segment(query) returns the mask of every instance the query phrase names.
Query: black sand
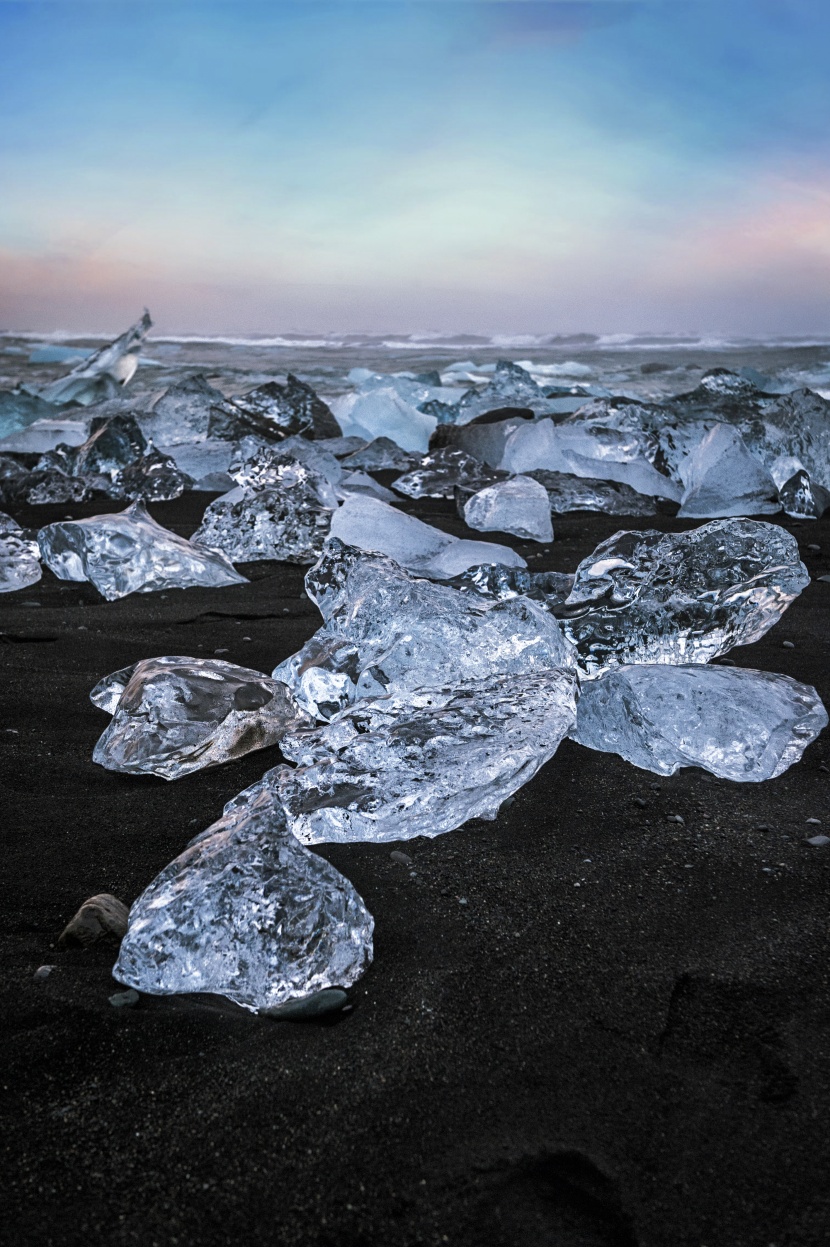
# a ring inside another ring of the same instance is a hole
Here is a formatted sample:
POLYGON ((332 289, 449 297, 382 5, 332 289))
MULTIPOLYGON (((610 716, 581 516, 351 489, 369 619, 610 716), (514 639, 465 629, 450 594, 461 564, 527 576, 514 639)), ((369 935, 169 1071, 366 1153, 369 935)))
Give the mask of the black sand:
MULTIPOLYGON (((690 769, 667 781, 568 742, 496 823, 474 822, 445 837, 406 843, 415 878, 381 846, 340 846, 324 852, 357 886, 377 920, 374 966, 350 994, 352 1011, 311 1025, 256 1018, 214 997, 142 999, 136 1009, 111 1008, 113 946, 61 952, 56 935, 88 894, 109 890, 129 903, 195 832, 218 816, 225 801, 279 758, 276 749, 169 784, 108 774, 89 760, 106 719, 87 699, 98 677, 139 658, 163 653, 213 654, 268 671, 315 630, 318 612, 302 594, 302 568, 260 562, 247 567, 250 586, 137 596, 107 605, 90 586, 44 581, 0 601, 4 712, 0 750, 4 774, 2 928, 5 1241, 14 1244, 294 1244, 312 1247, 401 1247, 419 1243, 465 1247, 818 1247, 830 1241, 828 898, 830 848, 811 848, 804 837, 828 830, 830 739, 826 732, 789 773, 767 784, 735 786, 690 769), (44 982, 32 977, 43 963, 57 967, 44 982)), ((812 583, 765 639, 732 655, 737 664, 779 671, 816 685, 829 703, 828 583, 812 583)), ((539 569, 569 570, 601 540, 621 526, 681 529, 684 523, 572 515, 558 522, 552 547, 513 542, 539 569)), ((812 576, 830 572, 830 523, 789 523, 812 576)), ((210 496, 192 495, 150 508, 157 519, 187 536, 210 496)), ((94 513, 107 507, 60 505, 17 514, 24 525, 94 513)), ((420 503, 408 508, 460 534, 449 504, 420 503)))

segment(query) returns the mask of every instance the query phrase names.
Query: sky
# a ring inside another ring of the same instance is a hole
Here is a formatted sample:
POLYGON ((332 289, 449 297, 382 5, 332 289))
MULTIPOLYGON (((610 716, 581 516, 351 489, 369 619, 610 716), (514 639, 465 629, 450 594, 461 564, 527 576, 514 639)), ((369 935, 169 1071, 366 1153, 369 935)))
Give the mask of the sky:
POLYGON ((806 335, 830 332, 830 6, 824 0, 130 0, 0 0, 0 330, 118 332, 149 306, 160 333, 388 332, 560 333, 697 332, 757 335, 806 335))

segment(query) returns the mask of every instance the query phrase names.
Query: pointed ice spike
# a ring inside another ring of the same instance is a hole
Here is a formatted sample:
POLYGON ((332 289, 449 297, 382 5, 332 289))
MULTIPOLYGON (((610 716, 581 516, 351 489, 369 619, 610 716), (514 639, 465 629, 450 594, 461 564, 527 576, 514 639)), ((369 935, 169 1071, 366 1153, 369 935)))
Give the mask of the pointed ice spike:
POLYGON ((48 403, 59 404, 72 402, 88 405, 117 394, 119 386, 125 386, 135 372, 142 343, 153 324, 146 309, 141 319, 117 339, 80 362, 67 375, 42 388, 38 395, 48 403))

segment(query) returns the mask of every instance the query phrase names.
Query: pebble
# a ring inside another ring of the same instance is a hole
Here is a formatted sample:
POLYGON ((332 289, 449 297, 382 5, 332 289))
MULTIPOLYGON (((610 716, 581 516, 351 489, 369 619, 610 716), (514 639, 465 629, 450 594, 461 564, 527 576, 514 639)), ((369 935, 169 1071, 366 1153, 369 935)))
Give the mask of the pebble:
POLYGON ((458 900, 459 905, 464 906, 468 906, 468 901, 466 897, 459 897, 458 900))
POLYGON ((795 649, 795 643, 791 641, 782 641, 782 648, 795 649))
POLYGON ((243 636, 241 640, 249 642, 253 639, 249 636, 243 636))
POLYGON ((348 1000, 346 992, 338 988, 326 988, 302 999, 288 1001, 284 1004, 273 1008, 260 1010, 261 1014, 285 1020, 307 1020, 322 1016, 337 1010, 342 1010, 348 1000))
POLYGON ((759 824, 753 829, 758 832, 766 833, 772 830, 771 826, 764 824, 759 824))
POLYGON ((224 648, 218 648, 214 650, 214 654, 217 655, 228 653, 230 649, 222 647, 224 648))
POLYGON ((807 843, 815 847, 823 847, 830 843, 830 837, 821 834, 807 838, 806 843, 807 843))
POLYGON ((675 823, 682 826, 685 826, 685 821, 683 817, 676 814, 667 816, 667 821, 675 823))
POLYGON ((393 850, 390 854, 390 859, 395 863, 407 866, 411 866, 413 863, 413 859, 405 853, 398 850, 393 850))
POLYGON ((661 787, 659 783, 651 783, 649 786, 652 791, 657 792, 661 791, 661 787))
POLYGON ((812 825, 821 825, 821 820, 817 818, 811 818, 806 818, 806 823, 812 825))
POLYGON ((735 661, 729 658, 722 658, 718 661, 722 665, 736 666, 735 661))
POLYGON ((140 997, 138 992, 132 988, 112 995, 108 998, 112 1007, 117 1008, 131 1008, 138 1004, 140 997))
POLYGON ((56 967, 52 965, 41 965, 35 972, 33 977, 37 981, 45 981, 56 967))
POLYGON ((807 550, 816 553, 821 553, 821 546, 817 544, 813 543, 806 546, 807 550))
POLYGON ((647 802, 644 798, 640 797, 633 797, 633 803, 637 806, 641 808, 647 808, 647 802))

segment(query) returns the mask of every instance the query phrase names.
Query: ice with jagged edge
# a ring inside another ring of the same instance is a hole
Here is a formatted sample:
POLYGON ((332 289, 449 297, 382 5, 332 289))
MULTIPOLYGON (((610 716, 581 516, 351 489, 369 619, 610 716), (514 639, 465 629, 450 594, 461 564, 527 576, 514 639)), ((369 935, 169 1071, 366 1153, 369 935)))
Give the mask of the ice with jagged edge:
POLYGON ((70 476, 56 468, 37 468, 30 471, 23 471, 16 476, 8 475, 2 484, 2 499, 8 505, 23 504, 36 505, 84 501, 91 498, 96 488, 106 493, 107 482, 102 478, 81 478, 70 476))
POLYGON ((813 482, 809 474, 795 457, 782 457, 772 465, 771 473, 778 488, 778 496, 781 507, 788 516, 798 519, 819 519, 830 506, 830 491, 813 482))
POLYGON ((143 341, 153 324, 146 309, 142 318, 116 339, 83 359, 66 375, 35 391, 40 398, 54 405, 72 403, 88 405, 113 397, 130 381, 136 370, 143 341))
POLYGON ((147 592, 196 586, 219 587, 247 582, 222 552, 192 543, 157 524, 148 513, 143 502, 137 500, 122 512, 78 520, 57 522, 40 529, 38 540, 42 560, 60 580, 90 581, 108 601, 136 592, 147 592))
POLYGON ((21 528, 12 517, 0 512, 0 593, 11 592, 30 586, 40 580, 42 575, 37 541, 26 536, 21 528))
POLYGON ((521 596, 530 598, 549 610, 563 606, 573 587, 574 578, 572 574, 553 572, 532 572, 525 568, 515 568, 491 563, 470 568, 462 574, 443 583, 462 592, 474 593, 489 600, 507 600, 521 596))
POLYGON ((502 462, 508 440, 516 430, 534 424, 528 414, 496 419, 481 417, 466 425, 447 424, 440 426, 435 439, 450 448, 463 451, 492 469, 498 471, 502 462))
POLYGON ((343 435, 363 437, 369 442, 379 438, 389 438, 404 450, 426 453, 437 422, 435 417, 424 413, 401 397, 395 388, 389 386, 346 394, 332 400, 331 408, 343 435))
POLYGON ((84 481, 90 490, 99 489, 111 496, 156 501, 175 499, 193 483, 190 477, 181 471, 173 459, 157 450, 145 437, 139 424, 131 413, 92 418, 87 440, 78 447, 62 444, 44 454, 36 465, 38 470, 52 472, 57 471, 84 481))
POLYGON ((551 512, 556 515, 576 511, 591 511, 614 515, 643 516, 655 515, 657 509, 653 497, 644 495, 620 482, 580 477, 568 474, 539 469, 527 472, 527 476, 539 482, 547 490, 551 512))
MULTIPOLYGON (((277 445, 265 446, 255 437, 246 437, 240 442, 228 468, 229 473, 239 485, 256 489, 279 484, 281 478, 279 471, 281 465, 298 463, 326 480, 333 489, 338 486, 343 476, 343 470, 337 458, 328 450, 316 443, 299 436, 290 436, 277 445)), ((336 506, 336 494, 332 491, 329 495, 332 506, 336 506)))
POLYGON ((291 688, 301 706, 317 717, 326 720, 357 699, 409 692, 436 685, 436 677, 454 687, 485 680, 496 674, 517 676, 573 665, 574 656, 555 619, 526 597, 493 601, 409 576, 406 571, 384 555, 366 553, 334 539, 327 543, 320 561, 306 574, 306 591, 319 607, 325 623, 298 652, 277 666, 272 674, 291 688))
POLYGON ((404 450, 388 437, 381 436, 374 439, 344 458, 342 467, 372 471, 392 470, 405 471, 411 469, 422 461, 423 456, 417 452, 404 450))
POLYGON ((210 436, 236 440, 252 433, 272 441, 297 435, 312 439, 340 437, 340 428, 329 407, 308 384, 289 373, 284 385, 274 381, 267 382, 244 394, 235 396, 214 407, 210 423, 210 436))
POLYGON ((716 424, 705 436, 679 468, 685 486, 679 513, 681 517, 708 518, 744 515, 775 514, 780 508, 775 482, 762 463, 749 452, 739 432, 727 424, 716 424))
POLYGON ((505 474, 492 469, 460 449, 449 447, 444 447, 425 456, 416 467, 396 479, 392 485, 397 492, 415 499, 424 497, 437 498, 452 498, 457 486, 476 491, 499 480, 505 479, 505 474))
POLYGON ((179 656, 146 659, 103 678, 90 693, 91 701, 114 716, 93 750, 93 761, 109 770, 135 774, 151 774, 171 781, 198 770, 216 766, 277 743, 286 732, 310 724, 285 685, 259 672, 214 658, 202 659, 179 656))
POLYGON ((159 397, 148 412, 142 413, 141 425, 145 433, 158 446, 166 448, 180 444, 203 441, 209 437, 213 409, 221 411, 226 403, 223 393, 210 385, 202 374, 194 374, 171 386, 159 397))
POLYGON ((507 532, 524 539, 545 542, 553 541, 553 531, 548 493, 543 485, 527 476, 519 475, 498 481, 473 494, 463 505, 463 517, 468 527, 481 531, 496 531, 507 532))
POLYGON ((576 720, 576 677, 571 670, 554 669, 534 674, 501 675, 461 688, 450 686, 362 701, 322 728, 286 735, 280 749, 298 768, 280 766, 267 773, 260 783, 233 800, 227 809, 244 807, 262 786, 272 791, 286 811, 292 832, 304 843, 406 840, 416 836, 434 837, 450 831, 471 819, 495 819, 502 802, 523 786, 554 753, 576 720))
POLYGON ((780 526, 750 519, 732 518, 715 520, 688 532, 668 535, 655 530, 619 532, 601 544, 578 566, 571 594, 559 612, 565 633, 578 649, 580 666, 591 676, 618 665, 663 663, 674 664, 704 663, 738 645, 752 644, 767 632, 809 582, 809 574, 799 558, 796 539, 780 526))
POLYGON ((783 675, 756 670, 705 665, 680 666, 645 665, 616 668, 583 686, 571 738, 592 749, 616 753, 638 767, 663 775, 672 775, 681 767, 698 766, 722 778, 740 782, 761 782, 778 776, 799 760, 803 752, 827 724, 828 716, 815 688, 783 675))
POLYGON ((501 360, 497 362, 492 378, 481 390, 469 390, 457 403, 430 402, 423 405, 425 410, 431 413, 442 423, 465 424, 480 416, 495 410, 514 408, 530 410, 539 416, 554 410, 551 401, 526 370, 510 361, 501 360))
POLYGON ((147 994, 216 993, 251 1011, 267 1011, 330 987, 350 987, 364 972, 372 960, 373 919, 353 885, 324 859, 302 846, 286 827, 285 815, 272 794, 264 790, 246 806, 226 815, 193 840, 155 879, 131 907, 128 929, 112 974, 119 982, 147 994))
POLYGON ((331 535, 349 545, 384 554, 409 571, 435 579, 446 579, 465 571, 468 567, 487 562, 499 563, 509 566, 526 566, 525 560, 509 547, 500 544, 461 539, 445 533, 375 498, 355 495, 348 497, 332 518, 331 535))

